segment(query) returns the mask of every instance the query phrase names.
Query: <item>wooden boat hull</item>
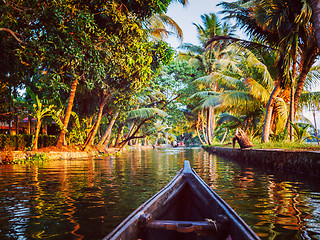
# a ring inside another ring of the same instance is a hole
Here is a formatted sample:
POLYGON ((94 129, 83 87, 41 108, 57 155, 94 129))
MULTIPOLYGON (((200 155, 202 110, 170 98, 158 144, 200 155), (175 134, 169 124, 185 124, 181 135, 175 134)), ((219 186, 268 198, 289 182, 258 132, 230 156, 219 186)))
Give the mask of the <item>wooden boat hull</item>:
POLYGON ((113 240, 150 239, 154 240, 173 239, 220 239, 235 240, 260 239, 236 213, 233 209, 226 204, 191 168, 189 162, 185 161, 183 169, 174 177, 172 181, 155 195, 138 208, 113 230, 104 240, 113 240))

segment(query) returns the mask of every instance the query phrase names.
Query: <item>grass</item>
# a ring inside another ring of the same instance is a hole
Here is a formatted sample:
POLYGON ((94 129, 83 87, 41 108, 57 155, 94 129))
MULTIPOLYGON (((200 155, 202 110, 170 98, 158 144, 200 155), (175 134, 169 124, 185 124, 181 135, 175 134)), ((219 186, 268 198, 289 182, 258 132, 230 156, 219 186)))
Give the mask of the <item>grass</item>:
POLYGON ((320 145, 317 145, 317 143, 302 143, 285 141, 281 142, 270 142, 266 143, 256 142, 255 141, 253 142, 254 146, 253 149, 280 149, 294 151, 320 151, 320 145))
MULTIPOLYGON (((302 143, 286 141, 276 142, 261 143, 260 140, 255 140, 253 141, 254 147, 251 148, 254 149, 279 149, 291 151, 320 151, 320 145, 317 145, 317 143, 302 143)), ((222 147, 231 147, 232 149, 232 143, 224 144, 223 144, 216 143, 211 146, 222 147)), ((239 148, 239 146, 236 142, 236 148, 239 148)))

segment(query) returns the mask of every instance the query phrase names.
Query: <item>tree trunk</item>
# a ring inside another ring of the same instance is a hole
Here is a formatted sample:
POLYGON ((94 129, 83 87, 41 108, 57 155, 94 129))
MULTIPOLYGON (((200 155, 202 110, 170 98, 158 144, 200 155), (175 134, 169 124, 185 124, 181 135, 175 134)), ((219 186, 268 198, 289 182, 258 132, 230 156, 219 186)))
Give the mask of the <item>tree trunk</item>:
POLYGON ((32 150, 37 150, 38 148, 38 141, 41 125, 41 121, 37 121, 36 129, 35 133, 35 137, 33 142, 33 146, 32 150))
POLYGON ((31 116, 28 116, 28 131, 27 129, 28 134, 31 134, 31 130, 32 118, 31 116))
POLYGON ((116 139, 115 142, 114 147, 118 147, 119 145, 121 134, 123 128, 123 124, 120 125, 122 126, 119 126, 116 139))
POLYGON ((317 142, 319 146, 319 139, 317 127, 316 119, 315 114, 315 110, 313 110, 313 114, 315 127, 315 131, 317 139, 317 142))
POLYGON ((196 132, 199 139, 202 145, 205 145, 205 143, 202 139, 200 135, 199 129, 200 121, 201 123, 200 111, 198 111, 198 117, 196 127, 196 132))
MULTIPOLYGON (((209 145, 208 138, 207 140, 205 129, 205 125, 203 119, 203 117, 201 122, 202 126, 202 133, 204 138, 204 142, 205 140, 206 145, 209 145)), ((203 116, 203 110, 201 110, 201 116, 203 116)))
POLYGON ((108 95, 105 95, 103 101, 100 103, 98 115, 96 123, 95 122, 94 127, 92 133, 89 137, 85 144, 84 151, 88 150, 89 147, 93 145, 95 137, 101 122, 103 115, 103 110, 106 104, 108 97, 108 95))
POLYGON ((167 131, 166 133, 165 144, 168 144, 169 133, 167 131))
POLYGON ((106 147, 108 146, 110 139, 113 126, 118 116, 119 112, 120 111, 117 111, 110 121, 108 126, 103 136, 100 140, 98 144, 96 145, 101 146, 102 146, 102 145, 106 147))
POLYGON ((64 128, 61 130, 56 146, 59 148, 61 148, 64 143, 65 139, 65 133, 66 135, 65 129, 67 129, 71 114, 72 109, 75 96, 77 86, 78 82, 78 78, 76 78, 73 82, 71 88, 69 100, 68 105, 67 107, 65 116, 63 126, 64 124, 64 128))
POLYGON ((301 69, 298 81, 297 82, 294 98, 294 119, 296 114, 296 113, 300 98, 306 79, 308 73, 315 62, 315 60, 319 53, 319 49, 315 49, 314 47, 309 47, 308 50, 305 50, 303 56, 301 69))
POLYGON ((221 141, 220 144, 224 144, 222 143, 224 142, 226 137, 228 133, 228 128, 225 128, 225 132, 221 141))
POLYGON ((212 131, 211 133, 212 127, 212 113, 211 108, 210 106, 207 110, 207 136, 209 145, 212 145, 212 131))
POLYGON ((237 129, 237 131, 235 135, 232 139, 233 144, 233 148, 235 148, 235 144, 237 141, 241 149, 245 148, 249 148, 253 146, 252 142, 249 139, 243 130, 239 129, 237 129))
POLYGON ((318 0, 309 0, 310 6, 311 4, 312 12, 312 20, 316 35, 317 44, 319 49, 320 49, 320 1, 318 0))
POLYGON ((196 132, 199 139, 202 145, 205 145, 205 143, 202 139, 200 134, 198 124, 196 127, 196 132))
POLYGON ((271 122, 271 118, 273 111, 273 107, 276 96, 277 97, 281 90, 279 84, 277 84, 274 88, 272 92, 268 101, 266 113, 263 129, 261 142, 263 143, 269 141, 270 130, 271 122))
MULTIPOLYGON (((294 122, 294 86, 292 86, 291 89, 291 94, 290 111, 289 118, 292 123, 294 122)), ((290 137, 290 141, 294 141, 294 130, 292 125, 290 124, 289 123, 290 137)))

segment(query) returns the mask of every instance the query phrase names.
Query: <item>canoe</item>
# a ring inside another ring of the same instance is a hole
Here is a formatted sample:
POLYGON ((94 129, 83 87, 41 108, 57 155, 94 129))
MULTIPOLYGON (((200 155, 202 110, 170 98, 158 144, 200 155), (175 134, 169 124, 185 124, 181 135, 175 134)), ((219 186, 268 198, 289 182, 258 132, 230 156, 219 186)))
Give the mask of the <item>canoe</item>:
POLYGON ((223 200, 202 180, 190 166, 189 161, 185 161, 184 166, 175 177, 171 180, 169 184, 139 207, 114 229, 104 240, 138 240, 191 239, 214 239, 237 240, 251 240, 259 238, 229 205, 223 200))

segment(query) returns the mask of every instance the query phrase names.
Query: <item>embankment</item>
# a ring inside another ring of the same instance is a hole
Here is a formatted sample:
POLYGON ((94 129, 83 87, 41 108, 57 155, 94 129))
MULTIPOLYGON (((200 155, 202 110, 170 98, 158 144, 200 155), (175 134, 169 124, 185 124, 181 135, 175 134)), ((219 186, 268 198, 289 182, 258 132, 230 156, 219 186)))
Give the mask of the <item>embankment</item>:
POLYGON ((44 155, 46 159, 54 160, 69 159, 83 158, 96 157, 100 155, 112 154, 120 150, 118 149, 113 148, 109 149, 105 149, 104 151, 93 150, 95 151, 66 151, 68 152, 60 151, 49 151, 44 152, 38 151, 4 151, 0 152, 0 164, 9 163, 14 162, 20 160, 28 160, 28 158, 32 158, 36 155, 44 155))
POLYGON ((279 149, 235 149, 231 148, 217 147, 203 146, 204 149, 209 152, 229 159, 238 162, 245 163, 249 164, 267 169, 271 169, 283 171, 287 171, 305 174, 320 177, 320 151, 287 151, 279 149))

